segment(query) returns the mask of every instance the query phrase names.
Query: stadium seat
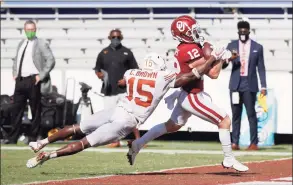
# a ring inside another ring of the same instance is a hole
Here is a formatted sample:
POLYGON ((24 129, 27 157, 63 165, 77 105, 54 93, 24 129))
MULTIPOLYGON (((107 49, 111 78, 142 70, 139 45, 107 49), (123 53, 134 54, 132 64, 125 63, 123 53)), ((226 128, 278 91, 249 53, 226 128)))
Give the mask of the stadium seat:
POLYGON ((142 20, 136 19, 134 22, 134 27, 141 28, 143 27, 148 28, 162 28, 166 29, 164 28, 170 29, 170 26, 172 22, 172 19, 167 19, 159 20, 161 19, 149 20, 142 20), (137 25, 139 26, 136 26, 137 25))
POLYGON ((55 58, 60 59, 67 59, 76 58, 80 58, 84 57, 84 56, 81 50, 79 49, 56 49, 52 51, 55 58))
POLYGON ((215 40, 216 38, 221 39, 237 39, 238 37, 237 33, 237 29, 222 29, 216 28, 214 29, 210 28, 208 29, 207 30, 208 35, 209 33, 209 37, 207 39, 211 40, 215 40))
POLYGON ((23 28, 24 26, 25 20, 19 20, 15 21, 11 20, 1 20, 1 28, 4 29, 4 28, 6 29, 23 28))
POLYGON ((16 57, 16 51, 15 50, 1 49, 1 60, 4 59, 12 59, 16 57))
POLYGON ((38 36, 41 38, 53 38, 51 39, 58 38, 62 38, 66 37, 66 33, 65 30, 61 29, 38 29, 37 33, 37 37, 38 36))
POLYGON ((230 28, 236 29, 237 27, 238 20, 232 19, 215 19, 213 23, 213 26, 224 28, 224 29, 227 28, 232 29, 230 28))
POLYGON ((97 49, 89 48, 90 49, 86 49, 85 52, 85 56, 88 58, 92 58, 96 59, 98 55, 101 51, 101 49, 97 49))
POLYGON ((10 39, 19 38, 17 39, 21 38, 21 34, 20 30, 14 29, 1 29, 1 39, 10 39))
POLYGON ((84 24, 87 28, 96 27, 96 28, 100 27, 107 30, 108 34, 110 31, 111 30, 117 28, 121 29, 123 33, 123 29, 126 28, 133 28, 134 26, 132 20, 102 20, 104 21, 98 20, 86 20, 84 24))
POLYGON ((37 27, 42 29, 43 28, 81 28, 85 26, 83 22, 80 20, 39 20, 37 23, 37 27))
POLYGON ((169 40, 173 39, 173 35, 171 33, 170 28, 164 28, 163 31, 163 38, 167 40, 169 40))
MULTIPOLYGON (((107 38, 110 30, 114 28, 120 28, 124 36, 122 44, 132 50, 136 58, 142 59, 147 52, 153 51, 165 56, 169 51, 169 59, 179 43, 175 39, 174 41, 170 31, 170 25, 173 19, 157 19, 151 20, 147 19, 103 20, 77 20, 79 19, 66 20, 62 19, 58 20, 45 20, 41 19, 37 21, 37 37, 45 39, 50 39, 50 45, 57 61, 65 61, 64 59, 73 61, 77 66, 81 61, 90 60, 88 63, 95 61, 98 54, 103 48, 109 46, 110 42, 107 38)), ((249 20, 251 25, 252 30, 250 37, 264 46, 264 55, 269 65, 276 63, 269 63, 272 60, 285 61, 292 60, 291 52, 292 44, 292 24, 291 20, 272 19, 262 19, 258 18, 249 20)), ((227 44, 232 40, 238 39, 237 30, 237 24, 238 20, 225 18, 207 19, 198 17, 198 21, 203 30, 202 36, 207 40, 215 44, 219 43, 223 44, 227 44)), ((1 20, 1 48, 2 60, 10 59, 15 57, 16 48, 21 39, 25 38, 23 27, 25 20, 1 20)))
POLYGON ((287 49, 289 50, 277 50, 274 52, 274 56, 278 59, 290 60, 292 63, 292 53, 291 49, 287 49))
POLYGON ((77 38, 81 39, 85 38, 88 39, 107 39, 109 32, 109 30, 107 29, 102 28, 100 29, 69 29, 68 32, 67 37, 69 38, 73 38, 77 39, 77 38))
POLYGON ((291 38, 292 40, 292 30, 286 29, 260 29, 256 30, 256 37, 259 39, 270 39, 274 40, 283 39, 289 39, 291 38))
POLYGON ((101 48, 102 46, 99 41, 95 40, 66 40, 54 39, 53 41, 52 39, 50 46, 53 48, 81 48, 101 48))
POLYGON ((143 41, 139 40, 137 41, 129 42, 125 42, 124 40, 123 44, 124 46, 131 49, 134 48, 147 48, 147 46, 143 41))
POLYGON ((61 68, 68 67, 68 65, 66 61, 62 58, 56 58, 55 56, 55 68, 59 68, 60 67, 61 68))
POLYGON ((273 29, 275 27, 276 29, 283 28, 292 29, 292 20, 283 20, 275 19, 271 19, 270 21, 270 25, 273 29))
POLYGON ((213 24, 213 23, 212 19, 197 19, 198 22, 201 28, 211 27, 213 24))
POLYGON ((286 49, 290 48, 286 45, 288 44, 283 40, 256 40, 259 44, 263 45, 264 49, 273 50, 286 49))
POLYGON ((81 66, 86 68, 90 68, 91 69, 95 67, 96 63, 96 56, 95 58, 91 58, 75 59, 70 59, 68 62, 68 66, 72 67, 76 66, 77 67, 81 67, 81 66))
POLYGON ((160 41, 151 40, 147 42, 148 47, 152 49, 155 48, 159 48, 168 50, 169 49, 176 49, 176 48, 179 43, 179 41, 175 40, 174 41, 171 37, 171 39, 167 39, 160 41))
POLYGON ((135 59, 136 57, 137 62, 141 62, 149 51, 145 49, 139 48, 135 48, 131 50, 133 52, 135 59))
POLYGON ((273 53, 275 51, 273 51, 269 49, 264 48, 263 55, 264 53, 264 58, 270 58, 274 56, 273 53))
POLYGON ((292 61, 288 60, 281 59, 274 57, 270 57, 272 58, 265 58, 265 64, 266 70, 279 71, 287 71, 291 69, 292 69, 292 61))
MULTIPOLYGON (((11 68, 13 64, 13 60, 11 59, 2 59, 1 57, 1 68, 5 67, 6 68, 11 68)), ((2 55, 2 52, 1 53, 2 55)))
POLYGON ((6 41, 5 39, 5 44, 1 45, 1 47, 9 49, 14 49, 12 48, 16 49, 21 40, 19 39, 7 39, 6 41))
POLYGON ((143 39, 154 38, 160 38, 161 36, 160 32, 158 30, 154 29, 141 29, 137 28, 139 29, 125 29, 123 30, 123 34, 125 38, 139 38, 143 39))
POLYGON ((250 22, 250 28, 252 29, 256 28, 256 29, 264 27, 270 27, 270 25, 268 19, 252 19, 248 21, 250 22))

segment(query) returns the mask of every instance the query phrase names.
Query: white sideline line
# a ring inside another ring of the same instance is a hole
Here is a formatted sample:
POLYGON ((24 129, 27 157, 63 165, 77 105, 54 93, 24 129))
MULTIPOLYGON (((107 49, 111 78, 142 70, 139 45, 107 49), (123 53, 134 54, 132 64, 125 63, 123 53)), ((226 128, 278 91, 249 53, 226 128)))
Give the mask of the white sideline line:
MULTIPOLYGON (((17 185, 27 185, 45 183, 56 182, 60 182, 72 180, 78 180, 95 179, 99 179, 109 177, 120 176, 123 174, 118 175, 112 174, 114 175, 105 175, 93 177, 87 177, 68 179, 57 180, 39 181, 22 184, 14 184, 17 185)), ((126 174, 141 174, 150 173, 163 172, 175 170, 179 170, 197 168, 204 167, 219 166, 219 164, 211 164, 209 165, 203 165, 188 167, 182 167, 165 169, 153 171, 137 172, 131 172, 126 174)), ((244 162, 244 164, 253 163, 257 163, 275 161, 279 161, 291 159, 293 158, 291 157, 287 158, 284 158, 269 160, 256 161, 252 161, 244 162)))
POLYGON ((257 181, 245 182, 241 182, 229 184, 227 185, 292 185, 292 177, 283 177, 285 178, 270 179, 272 180, 262 181, 257 181), (281 182, 283 181, 289 181, 287 182, 281 182))
POLYGON ((253 181, 249 182, 244 182, 229 184, 227 185, 292 185, 292 182, 280 182, 264 181, 253 181))
POLYGON ((273 179, 273 181, 292 181, 293 179, 292 177, 287 177, 283 178, 273 179))
MULTIPOLYGON (((172 150, 148 149, 144 149, 139 152, 141 153, 148 153, 169 154, 205 154, 218 155, 222 155, 223 153, 222 151, 208 150, 172 150)), ((251 151, 233 151, 234 155, 237 156, 249 155, 256 156, 264 156, 262 155, 269 156, 292 156, 292 152, 271 152, 251 151)), ((90 152, 94 152, 109 153, 118 152, 127 153, 129 149, 125 148, 110 149, 106 148, 89 148, 84 151, 90 152)), ((12 147, 7 146, 3 146, 2 145, 1 150, 30 150, 30 148, 26 146, 20 147, 22 146, 10 146, 12 147)), ((56 150, 60 148, 58 147, 47 147, 42 150, 50 151, 51 150, 56 150)))

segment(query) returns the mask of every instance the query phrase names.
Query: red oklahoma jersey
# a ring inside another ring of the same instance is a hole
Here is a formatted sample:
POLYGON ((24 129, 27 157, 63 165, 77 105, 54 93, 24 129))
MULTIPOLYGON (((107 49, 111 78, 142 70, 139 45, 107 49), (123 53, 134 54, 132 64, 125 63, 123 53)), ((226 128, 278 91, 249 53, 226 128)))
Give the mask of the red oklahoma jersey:
MULTIPOLYGON (((192 68, 189 67, 189 63, 192 61, 199 59, 200 59, 204 56, 200 45, 193 43, 182 43, 177 46, 177 49, 174 55, 178 62, 180 67, 180 73, 187 73, 191 72, 192 68)), ((186 92, 191 93, 197 93, 203 90, 204 87, 203 82, 203 77, 202 79, 193 81, 182 87, 186 92)))

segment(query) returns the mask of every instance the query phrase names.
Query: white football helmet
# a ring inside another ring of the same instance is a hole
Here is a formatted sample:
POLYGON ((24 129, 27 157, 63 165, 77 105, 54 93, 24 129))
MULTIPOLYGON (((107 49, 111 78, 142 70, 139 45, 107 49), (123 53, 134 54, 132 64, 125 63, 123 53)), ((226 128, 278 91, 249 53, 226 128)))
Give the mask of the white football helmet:
POLYGON ((163 57, 156 53, 150 53, 146 55, 143 61, 140 65, 140 68, 146 70, 159 70, 163 71, 166 70, 166 64, 164 59, 163 58, 163 57))

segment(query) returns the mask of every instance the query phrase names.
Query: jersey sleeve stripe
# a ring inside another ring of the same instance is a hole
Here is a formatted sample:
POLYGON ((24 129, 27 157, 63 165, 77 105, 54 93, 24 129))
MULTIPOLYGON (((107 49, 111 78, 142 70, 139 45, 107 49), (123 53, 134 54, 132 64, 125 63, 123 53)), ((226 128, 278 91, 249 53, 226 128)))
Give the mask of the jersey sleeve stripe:
POLYGON ((171 80, 176 74, 175 72, 174 74, 170 75, 164 77, 165 81, 171 80))

